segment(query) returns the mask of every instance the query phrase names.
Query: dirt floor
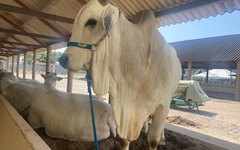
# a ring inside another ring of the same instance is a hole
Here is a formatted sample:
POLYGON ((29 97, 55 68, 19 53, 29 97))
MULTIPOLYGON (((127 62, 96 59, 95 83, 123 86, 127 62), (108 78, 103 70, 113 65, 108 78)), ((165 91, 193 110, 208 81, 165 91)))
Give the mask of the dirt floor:
MULTIPOLYGON (((215 150, 217 149, 213 146, 201 143, 186 136, 178 134, 168 130, 165 130, 166 145, 164 146, 158 146, 157 150, 209 150, 215 150)), ((51 138, 46 135, 44 131, 44 129, 37 129, 39 130, 35 130, 47 144, 52 150, 93 150, 94 148, 94 143, 92 142, 72 142, 65 140, 61 139, 51 138)), ((121 143, 119 138, 113 138, 109 138, 98 142, 99 146, 99 150, 120 150, 121 146, 120 142, 121 143)), ((132 150, 148 150, 148 148, 147 137, 145 133, 141 133, 139 137, 136 141, 131 142, 129 149, 132 150)))
MULTIPOLYGON (((189 110, 187 106, 172 106, 170 110, 169 115, 167 122, 173 124, 205 134, 219 138, 235 143, 240 144, 240 101, 233 101, 234 95, 223 93, 210 92, 206 91, 207 95, 212 99, 204 104, 204 105, 199 107, 199 110, 193 109, 189 110)), ((79 78, 75 77, 73 84, 73 93, 78 93, 87 94, 87 82, 79 78)), ((67 80, 65 77, 63 80, 57 83, 57 89, 62 91, 66 91, 67 80)), ((36 79, 42 82, 43 80, 40 75, 36 75, 36 79)), ((107 95, 104 99, 108 99, 107 95)), ((142 134, 142 138, 146 138, 142 134)), ((165 140, 168 141, 168 139, 165 140)))

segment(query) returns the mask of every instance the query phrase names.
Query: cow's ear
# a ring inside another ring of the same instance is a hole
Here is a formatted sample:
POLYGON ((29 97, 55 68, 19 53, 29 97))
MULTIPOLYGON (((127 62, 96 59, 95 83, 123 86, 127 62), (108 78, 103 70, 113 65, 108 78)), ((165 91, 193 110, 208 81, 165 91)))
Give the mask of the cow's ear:
POLYGON ((47 75, 42 74, 41 75, 45 80, 46 76, 47 75))
POLYGON ((109 15, 105 17, 104 18, 104 26, 103 24, 105 32, 109 35, 110 32, 112 28, 113 23, 112 25, 112 19, 110 15, 109 15))
POLYGON ((118 19, 118 10, 111 7, 107 7, 104 12, 103 15, 103 20, 102 18, 103 23, 103 27, 106 33, 107 34, 109 35, 113 27, 116 23, 118 19))

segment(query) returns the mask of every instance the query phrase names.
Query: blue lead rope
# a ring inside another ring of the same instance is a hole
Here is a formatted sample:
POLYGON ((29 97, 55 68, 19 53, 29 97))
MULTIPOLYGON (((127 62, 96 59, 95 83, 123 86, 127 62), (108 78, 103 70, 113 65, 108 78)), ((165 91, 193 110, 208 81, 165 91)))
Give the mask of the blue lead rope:
POLYGON ((91 77, 88 75, 86 76, 87 80, 88 91, 89 95, 90 105, 91 112, 92 124, 94 136, 95 150, 98 150, 98 145, 97 134, 95 125, 95 121, 94 117, 95 118, 94 116, 93 103, 91 90, 92 82, 91 77))

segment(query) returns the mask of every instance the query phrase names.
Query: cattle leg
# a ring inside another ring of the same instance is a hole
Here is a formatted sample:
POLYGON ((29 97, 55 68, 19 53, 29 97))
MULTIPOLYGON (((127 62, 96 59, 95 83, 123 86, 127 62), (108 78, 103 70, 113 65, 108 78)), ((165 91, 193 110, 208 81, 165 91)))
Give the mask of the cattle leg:
POLYGON ((121 150, 129 150, 129 147, 130 141, 129 141, 125 139, 121 139, 120 137, 121 150))
POLYGON ((159 106, 156 110, 155 114, 153 116, 152 121, 152 125, 150 127, 148 135, 149 150, 156 150, 158 145, 158 144, 165 145, 164 130, 164 126, 165 120, 168 114, 169 108, 169 106, 159 106))

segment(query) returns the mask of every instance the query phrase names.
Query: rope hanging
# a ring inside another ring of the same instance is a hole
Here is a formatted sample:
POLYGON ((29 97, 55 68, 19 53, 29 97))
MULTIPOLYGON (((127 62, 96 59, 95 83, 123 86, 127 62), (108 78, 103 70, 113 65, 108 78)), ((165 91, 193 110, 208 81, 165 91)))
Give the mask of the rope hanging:
POLYGON ((87 80, 88 91, 89 95, 90 105, 91 112, 92 124, 93 129, 94 137, 95 150, 98 150, 98 145, 97 134, 95 125, 95 121, 93 106, 92 93, 91 91, 92 81, 90 76, 88 72, 86 76, 87 80))

